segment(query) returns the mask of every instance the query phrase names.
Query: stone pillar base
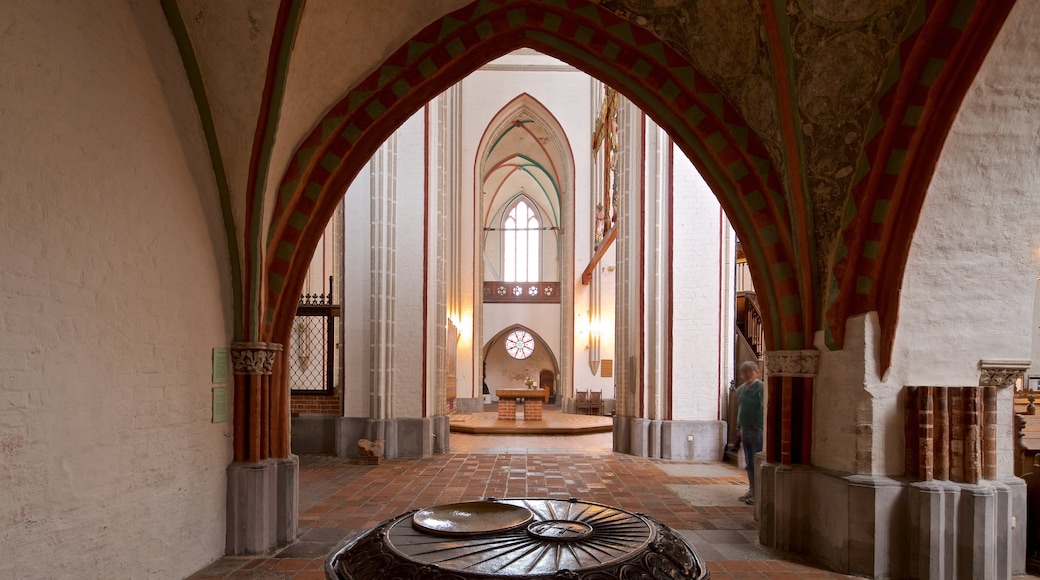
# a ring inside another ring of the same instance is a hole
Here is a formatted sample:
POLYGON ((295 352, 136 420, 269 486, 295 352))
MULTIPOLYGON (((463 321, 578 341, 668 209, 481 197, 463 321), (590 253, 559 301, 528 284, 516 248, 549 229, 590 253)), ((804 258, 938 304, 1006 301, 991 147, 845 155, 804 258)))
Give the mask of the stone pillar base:
POLYGON ((685 461, 713 461, 721 460, 724 454, 726 441, 726 421, 663 421, 661 427, 661 457, 665 459, 685 461))
POLYGON ((482 398, 457 398, 455 412, 468 414, 484 412, 484 402, 482 398))
POLYGON ((295 541, 298 529, 298 498, 299 464, 296 455, 285 459, 271 459, 256 463, 237 462, 228 466, 226 555, 234 555, 263 553, 272 548, 295 541))
POLYGON ((880 476, 854 475, 801 466, 786 466, 762 463, 756 476, 761 544, 772 549, 805 555, 838 572, 876 578, 948 579, 1003 578, 1023 573, 1025 565, 1025 484, 1018 477, 972 485, 945 481, 913 482, 880 476))
POLYGON ((726 442, 726 423, 722 421, 661 421, 621 416, 614 416, 614 451, 638 456, 687 461, 705 461, 722 459, 726 442))
POLYGON ((384 440, 384 458, 389 459, 400 457, 426 457, 436 453, 443 453, 449 451, 449 418, 445 415, 426 418, 405 418, 378 420, 359 417, 342 417, 338 419, 336 427, 336 454, 340 457, 358 457, 357 443, 359 439, 384 440))
POLYGON ((439 415, 431 418, 433 426, 433 432, 432 453, 436 454, 447 453, 450 451, 450 419, 448 415, 439 415))
POLYGON ((340 415, 336 414, 301 414, 291 418, 291 450, 298 453, 324 453, 331 454, 335 453, 335 442, 336 422, 340 415))
POLYGON ((618 415, 613 417, 612 437, 613 439, 612 449, 616 452, 629 454, 631 449, 630 438, 630 431, 632 418, 618 415))
POLYGON ((1023 573, 1025 565, 1025 484, 1016 477, 998 481, 984 480, 977 485, 946 482, 916 482, 909 485, 908 494, 910 533, 908 540, 908 578, 964 578, 995 579, 1023 573))

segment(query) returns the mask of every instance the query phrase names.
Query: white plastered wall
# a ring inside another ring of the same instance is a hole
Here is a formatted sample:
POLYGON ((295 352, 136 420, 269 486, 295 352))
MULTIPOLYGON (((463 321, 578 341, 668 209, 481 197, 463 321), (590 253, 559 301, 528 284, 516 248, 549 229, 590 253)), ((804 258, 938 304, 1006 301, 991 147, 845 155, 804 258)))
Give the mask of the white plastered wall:
POLYGON ((371 255, 370 226, 371 164, 365 164, 343 198, 344 213, 343 260, 342 340, 341 351, 343 355, 343 415, 349 417, 369 417, 369 409, 367 360, 370 356, 368 345, 371 276, 370 271, 371 255))
POLYGON ((373 386, 371 341, 387 339, 372 336, 371 320, 373 315, 372 288, 373 219, 371 203, 373 175, 385 170, 367 164, 345 194, 343 346, 344 366, 344 415, 350 417, 390 418, 421 417, 423 406, 422 392, 424 276, 423 272, 425 191, 424 137, 425 125, 423 112, 419 111, 401 126, 393 139, 396 161, 386 168, 394 176, 375 175, 376 182, 387 179, 385 187, 394 189, 396 220, 390 242, 396 248, 393 263, 388 265, 394 278, 392 299, 387 302, 393 308, 392 337, 389 347, 394 363, 377 372, 390 372, 392 384, 390 417, 371 417, 370 396, 373 386))
MULTIPOLYGON (((898 324, 891 367, 881 379, 877 375, 872 334, 878 332, 873 315, 849 320, 850 331, 861 325, 865 332, 849 332, 843 352, 823 352, 814 408, 814 463, 822 467, 876 474, 900 474, 903 469, 903 446, 901 392, 903 385, 968 386, 979 384, 979 359, 1029 359, 1034 327, 1033 299, 1037 277, 1040 234, 1034 220, 1040 213, 1040 85, 1040 40, 1035 33, 1040 24, 1040 4, 1025 2, 1015 6, 965 98, 938 162, 911 246, 903 282, 898 324), (866 364, 861 378, 825 371, 847 363, 866 364), (860 435, 850 417, 859 415, 860 435), (858 465, 849 462, 859 456, 858 465)), ((998 395, 998 476, 1007 476, 1013 473, 1011 392, 1003 388, 998 395)))
POLYGON ((3 8, 4 38, 0 47, 0 124, 5 129, 0 149, 0 463, 0 578, 183 578, 224 553, 226 467, 231 460, 229 423, 211 423, 211 347, 228 346, 231 312, 228 256, 214 181, 195 105, 171 34, 158 3, 91 2, 55 7, 36 3, 9 3, 3 8))
POLYGON ((718 201, 688 158, 673 144, 673 170, 672 306, 672 420, 719 420, 720 364, 720 327, 724 324, 733 327, 733 320, 724 320, 720 308, 721 274, 719 268, 722 218, 718 201))
POLYGON ((398 148, 397 203, 397 290, 395 300, 399 329, 395 336, 394 417, 423 417, 423 304, 425 289, 424 280, 425 190, 424 135, 426 130, 423 111, 419 110, 399 130, 398 148))

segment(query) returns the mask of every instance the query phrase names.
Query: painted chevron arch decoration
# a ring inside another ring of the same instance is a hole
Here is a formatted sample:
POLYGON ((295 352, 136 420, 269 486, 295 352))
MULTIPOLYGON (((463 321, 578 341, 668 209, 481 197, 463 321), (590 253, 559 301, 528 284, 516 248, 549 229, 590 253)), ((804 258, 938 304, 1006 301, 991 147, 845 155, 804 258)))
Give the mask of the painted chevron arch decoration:
POLYGON ((997 0, 946 0, 920 3, 903 36, 875 108, 867 140, 858 163, 853 189, 846 205, 836 249, 831 258, 824 315, 826 341, 831 348, 842 347, 846 320, 851 316, 877 309, 882 327, 882 368, 888 368, 898 315, 900 288, 913 235, 940 152, 964 97, 983 60, 1014 3, 997 0))
POLYGON ((409 116, 436 95, 494 57, 526 46, 563 60, 617 88, 667 130, 708 181, 745 245, 756 286, 762 290, 764 314, 770 323, 767 340, 771 348, 803 348, 811 338, 811 317, 803 314, 813 306, 804 300, 813 290, 801 287, 797 274, 801 269, 792 245, 789 210, 780 180, 766 151, 740 114, 715 86, 688 61, 650 32, 584 0, 479 0, 432 23, 392 55, 385 63, 329 110, 296 150, 279 188, 277 203, 268 232, 266 306, 262 334, 272 338, 286 333, 306 266, 306 260, 349 183, 384 139, 409 116))

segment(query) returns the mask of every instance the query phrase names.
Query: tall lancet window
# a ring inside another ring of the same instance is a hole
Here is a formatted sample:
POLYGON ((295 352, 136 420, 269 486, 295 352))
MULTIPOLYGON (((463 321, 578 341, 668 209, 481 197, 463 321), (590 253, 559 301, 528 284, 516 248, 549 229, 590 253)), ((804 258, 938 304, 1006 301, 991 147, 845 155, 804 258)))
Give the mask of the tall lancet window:
POLYGON ((525 198, 521 197, 508 213, 503 221, 503 281, 518 282, 533 282, 540 281, 540 242, 541 224, 537 214, 525 198))

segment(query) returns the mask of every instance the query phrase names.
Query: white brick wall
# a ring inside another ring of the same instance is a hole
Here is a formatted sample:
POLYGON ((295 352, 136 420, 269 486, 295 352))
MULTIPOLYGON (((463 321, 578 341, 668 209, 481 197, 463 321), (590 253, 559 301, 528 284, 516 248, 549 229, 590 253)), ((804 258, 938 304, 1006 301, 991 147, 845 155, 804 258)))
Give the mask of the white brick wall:
POLYGON ((0 578, 181 578, 223 554, 226 466, 230 461, 229 425, 210 423, 210 348, 229 343, 230 290, 227 257, 216 192, 195 109, 170 31, 157 3, 131 9, 121 2, 66 5, 62 9, 30 2, 4 7, 0 67, 0 160, 0 402, 0 578))
MULTIPOLYGON (((672 348, 673 420, 718 420, 720 308, 720 207, 716 198, 686 156, 676 147, 673 153, 674 173, 672 268, 673 282, 672 348)), ((727 324, 732 329, 732 320, 727 324)))

